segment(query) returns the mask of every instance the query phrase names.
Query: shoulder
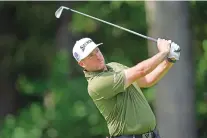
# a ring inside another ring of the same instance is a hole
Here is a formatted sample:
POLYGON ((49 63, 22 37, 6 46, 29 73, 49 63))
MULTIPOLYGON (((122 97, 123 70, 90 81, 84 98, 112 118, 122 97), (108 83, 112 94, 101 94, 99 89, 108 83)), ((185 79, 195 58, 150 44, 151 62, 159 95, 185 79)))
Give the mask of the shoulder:
POLYGON ((88 84, 88 91, 91 97, 97 97, 98 95, 99 99, 101 97, 106 97, 110 96, 119 91, 122 91, 122 87, 124 86, 124 81, 125 77, 123 69, 122 71, 116 72, 111 71, 103 72, 94 77, 90 81, 88 84))
POLYGON ((100 91, 103 91, 104 87, 103 82, 104 82, 102 78, 103 77, 100 77, 102 73, 100 73, 100 74, 92 78, 88 84, 88 93, 92 99, 97 99, 97 97, 100 97, 100 91))
POLYGON ((93 85, 88 85, 88 92, 89 96, 93 99, 95 99, 98 95, 96 92, 96 90, 95 92, 92 86, 93 85))
POLYGON ((123 64, 116 62, 111 62, 107 64, 109 66, 115 68, 121 68, 125 69, 129 68, 129 67, 123 64))
POLYGON ((109 81, 106 81, 113 75, 112 72, 102 72, 96 75, 97 76, 92 77, 88 83, 88 87, 91 91, 93 88, 98 88, 109 81))
POLYGON ((123 64, 116 62, 111 62, 106 64, 109 66, 125 66, 123 64))
POLYGON ((104 75, 105 77, 107 73, 106 72, 102 72, 98 74, 97 75, 92 77, 88 82, 88 92, 91 97, 93 97, 97 95, 97 91, 100 90, 100 89, 103 85, 104 82, 108 82, 103 78, 105 78, 104 75))

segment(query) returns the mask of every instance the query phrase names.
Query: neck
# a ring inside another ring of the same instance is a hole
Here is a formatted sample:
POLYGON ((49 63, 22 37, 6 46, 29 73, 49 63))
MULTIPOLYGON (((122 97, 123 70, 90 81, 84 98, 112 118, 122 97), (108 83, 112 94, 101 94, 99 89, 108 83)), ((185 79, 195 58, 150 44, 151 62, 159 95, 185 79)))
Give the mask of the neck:
POLYGON ((103 69, 97 70, 94 72, 104 71, 108 70, 106 65, 103 69))
POLYGON ((103 70, 106 71, 104 70, 108 70, 106 66, 105 66, 103 70))
POLYGON ((88 69, 84 68, 85 71, 90 72, 97 72, 104 71, 108 70, 106 65, 104 68, 100 70, 96 70, 92 71, 93 70, 86 70, 88 69))

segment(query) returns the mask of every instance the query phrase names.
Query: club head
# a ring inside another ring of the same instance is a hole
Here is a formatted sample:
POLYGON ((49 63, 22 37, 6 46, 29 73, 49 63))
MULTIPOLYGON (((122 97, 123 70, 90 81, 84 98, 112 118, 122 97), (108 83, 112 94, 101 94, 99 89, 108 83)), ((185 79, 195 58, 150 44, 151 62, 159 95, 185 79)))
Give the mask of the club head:
POLYGON ((55 13, 56 18, 60 18, 61 15, 63 10, 65 9, 69 10, 70 9, 64 6, 59 6, 61 7, 57 9, 55 13))

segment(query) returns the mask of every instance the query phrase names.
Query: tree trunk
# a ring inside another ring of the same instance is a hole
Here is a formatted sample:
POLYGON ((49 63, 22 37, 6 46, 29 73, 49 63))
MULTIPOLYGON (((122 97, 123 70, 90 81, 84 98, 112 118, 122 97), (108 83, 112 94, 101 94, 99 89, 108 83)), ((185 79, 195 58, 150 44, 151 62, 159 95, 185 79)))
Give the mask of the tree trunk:
MULTIPOLYGON (((70 61, 69 66, 70 64, 69 76, 72 77, 79 75, 80 72, 79 69, 78 65, 73 58, 72 51, 73 46, 80 36, 77 34, 75 35, 71 32, 73 31, 69 29, 70 22, 72 21, 72 15, 75 13, 64 10, 60 18, 58 20, 58 24, 56 38, 57 51, 62 51, 67 50, 65 51, 69 52, 69 59, 70 57, 69 63, 70 61)), ((64 6, 68 7, 73 8, 74 6, 77 2, 71 1, 65 1, 63 2, 59 2, 59 6, 64 6)))
MULTIPOLYGON (((180 60, 176 63, 165 77, 157 84, 156 89, 156 98, 155 107, 158 125, 160 131, 161 137, 166 138, 196 138, 195 108, 194 81, 193 59, 191 33, 191 29, 189 21, 189 11, 188 2, 172 2, 174 1, 165 2, 145 1, 146 7, 147 20, 149 28, 149 35, 155 37, 170 39, 180 45, 181 49, 181 55, 180 60)), ((149 49, 149 54, 155 53, 155 49, 149 49)), ((151 48, 153 47, 149 46, 151 48)))
POLYGON ((1 9, 0 14, 3 20, 1 20, 0 25, 0 128, 3 120, 6 115, 10 113, 12 114, 16 112, 17 108, 17 98, 18 94, 16 89, 15 86, 15 81, 16 77, 10 75, 12 74, 10 73, 11 67, 11 57, 10 52, 12 45, 16 40, 15 34, 14 31, 15 29, 13 23, 13 12, 14 8, 12 7, 6 7, 5 5, 5 7, 1 9))

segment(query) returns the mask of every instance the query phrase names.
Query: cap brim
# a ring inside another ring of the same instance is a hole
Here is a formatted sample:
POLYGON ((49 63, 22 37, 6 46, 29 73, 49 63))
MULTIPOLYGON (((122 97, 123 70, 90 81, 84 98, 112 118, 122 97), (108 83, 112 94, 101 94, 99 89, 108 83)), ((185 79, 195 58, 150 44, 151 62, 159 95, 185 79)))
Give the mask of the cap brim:
POLYGON ((103 44, 104 43, 100 43, 96 45, 98 46, 97 47, 103 44))

